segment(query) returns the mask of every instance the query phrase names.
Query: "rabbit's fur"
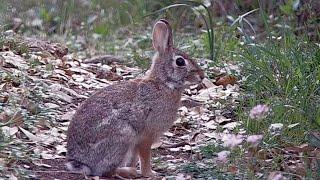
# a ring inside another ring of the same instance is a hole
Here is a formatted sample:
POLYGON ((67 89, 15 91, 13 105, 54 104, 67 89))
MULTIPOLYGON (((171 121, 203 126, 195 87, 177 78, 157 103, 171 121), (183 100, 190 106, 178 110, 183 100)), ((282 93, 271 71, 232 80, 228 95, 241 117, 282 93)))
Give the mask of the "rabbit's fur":
POLYGON ((153 59, 152 67, 144 78, 121 82, 102 89, 86 100, 78 109, 69 125, 67 140, 67 168, 73 171, 79 171, 89 175, 103 176, 102 175, 110 176, 117 173, 127 176, 126 171, 131 177, 131 174, 136 174, 135 169, 138 158, 140 159, 140 168, 143 176, 153 176, 154 172, 151 169, 150 160, 151 156, 150 152, 152 143, 156 141, 162 133, 168 130, 175 120, 180 103, 181 95, 184 88, 191 85, 200 83, 204 77, 204 73, 195 62, 185 54, 173 47, 172 31, 168 22, 164 20, 159 20, 155 25, 153 31, 153 46, 157 52, 153 59), (133 167, 128 170, 121 167, 133 167))

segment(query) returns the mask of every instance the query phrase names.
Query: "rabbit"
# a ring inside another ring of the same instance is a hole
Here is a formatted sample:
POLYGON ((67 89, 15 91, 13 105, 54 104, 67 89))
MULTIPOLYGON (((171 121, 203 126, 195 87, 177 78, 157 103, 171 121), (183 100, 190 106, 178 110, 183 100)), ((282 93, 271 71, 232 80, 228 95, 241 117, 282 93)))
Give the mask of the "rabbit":
POLYGON ((188 86, 201 83, 205 75, 196 62, 181 51, 173 47, 172 28, 166 20, 160 19, 154 26, 152 36, 152 42, 156 53, 153 58, 151 67, 144 77, 116 83, 98 91, 93 95, 82 103, 71 120, 68 130, 67 139, 67 161, 66 165, 69 170, 95 176, 113 176, 118 175, 124 177, 135 177, 138 173, 136 166, 139 158, 141 176, 148 177, 156 176, 156 172, 152 170, 150 161, 151 157, 151 145, 166 131, 171 127, 177 116, 183 90, 188 86))

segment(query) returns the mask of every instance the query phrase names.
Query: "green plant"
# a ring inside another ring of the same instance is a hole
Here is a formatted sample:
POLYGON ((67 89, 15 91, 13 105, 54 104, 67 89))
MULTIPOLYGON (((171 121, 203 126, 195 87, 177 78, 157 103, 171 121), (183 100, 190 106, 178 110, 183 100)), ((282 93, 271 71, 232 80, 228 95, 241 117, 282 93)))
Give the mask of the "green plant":
POLYGON ((265 123, 259 123, 267 125, 271 123, 279 122, 288 125, 296 123, 300 124, 300 133, 291 131, 296 131, 296 129, 286 129, 286 134, 301 139, 303 136, 303 132, 307 131, 313 128, 319 128, 318 119, 320 112, 320 53, 319 48, 316 44, 307 42, 299 39, 290 33, 284 33, 281 40, 272 39, 264 44, 249 44, 243 48, 243 53, 240 60, 244 62, 243 69, 246 77, 245 86, 246 92, 253 94, 250 107, 263 101, 272 105, 272 113, 265 123))
POLYGON ((224 148, 221 146, 219 146, 215 144, 210 144, 202 147, 200 147, 200 151, 202 155, 203 154, 205 157, 209 158, 212 158, 213 157, 215 153, 222 151, 224 148))

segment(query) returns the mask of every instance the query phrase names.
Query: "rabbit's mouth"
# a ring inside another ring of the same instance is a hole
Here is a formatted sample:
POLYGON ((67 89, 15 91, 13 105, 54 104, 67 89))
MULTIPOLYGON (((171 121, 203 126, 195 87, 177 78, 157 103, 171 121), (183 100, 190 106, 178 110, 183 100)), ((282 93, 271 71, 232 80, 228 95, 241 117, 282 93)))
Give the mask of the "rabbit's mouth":
POLYGON ((195 76, 197 77, 194 77, 190 80, 186 80, 184 83, 185 86, 189 86, 196 85, 202 83, 202 79, 203 80, 200 76, 195 76))

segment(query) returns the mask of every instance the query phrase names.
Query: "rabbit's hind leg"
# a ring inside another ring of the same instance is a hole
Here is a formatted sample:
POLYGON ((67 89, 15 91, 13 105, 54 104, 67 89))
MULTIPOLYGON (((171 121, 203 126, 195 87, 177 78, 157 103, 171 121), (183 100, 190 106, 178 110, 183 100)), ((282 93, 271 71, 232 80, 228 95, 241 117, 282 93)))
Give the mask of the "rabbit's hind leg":
POLYGON ((138 147, 135 145, 133 145, 128 151, 123 161, 122 166, 125 167, 131 167, 136 168, 138 161, 138 147))
POLYGON ((116 133, 112 134, 112 136, 107 136, 107 138, 102 139, 94 145, 94 150, 93 155, 94 161, 90 161, 94 164, 91 165, 94 166, 95 174, 99 174, 110 175, 114 174, 119 167, 122 167, 126 157, 132 146, 134 146, 136 135, 132 128, 125 124, 120 127, 124 127, 116 133))
POLYGON ((128 137, 128 141, 118 139, 120 140, 117 142, 113 140, 110 140, 110 138, 106 138, 96 147, 95 156, 95 164, 92 164, 94 171, 93 173, 100 176, 101 174, 105 176, 111 176, 115 173, 117 168, 122 166, 122 163, 125 157, 130 146, 130 140, 128 137))

